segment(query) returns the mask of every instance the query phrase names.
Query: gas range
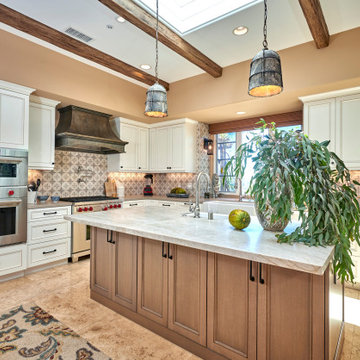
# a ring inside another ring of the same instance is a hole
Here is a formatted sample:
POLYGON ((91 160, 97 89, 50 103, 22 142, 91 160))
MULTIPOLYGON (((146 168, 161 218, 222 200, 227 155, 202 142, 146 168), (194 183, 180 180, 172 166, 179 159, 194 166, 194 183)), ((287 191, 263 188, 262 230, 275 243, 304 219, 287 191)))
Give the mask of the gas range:
POLYGON ((105 211, 120 208, 122 207, 122 201, 116 197, 98 196, 89 196, 85 197, 72 197, 62 198, 59 200, 73 203, 72 204, 72 213, 92 211, 105 211))

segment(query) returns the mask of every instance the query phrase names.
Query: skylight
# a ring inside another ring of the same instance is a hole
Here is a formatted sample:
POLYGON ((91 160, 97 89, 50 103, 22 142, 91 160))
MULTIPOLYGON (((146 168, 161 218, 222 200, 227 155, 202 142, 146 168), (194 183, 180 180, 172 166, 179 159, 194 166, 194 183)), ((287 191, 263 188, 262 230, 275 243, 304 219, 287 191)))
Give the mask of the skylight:
MULTIPOLYGON (((220 19, 255 3, 259 0, 159 0, 159 17, 166 23, 183 35, 220 19)), ((142 7, 154 14, 156 11, 156 0, 134 0, 142 7)))

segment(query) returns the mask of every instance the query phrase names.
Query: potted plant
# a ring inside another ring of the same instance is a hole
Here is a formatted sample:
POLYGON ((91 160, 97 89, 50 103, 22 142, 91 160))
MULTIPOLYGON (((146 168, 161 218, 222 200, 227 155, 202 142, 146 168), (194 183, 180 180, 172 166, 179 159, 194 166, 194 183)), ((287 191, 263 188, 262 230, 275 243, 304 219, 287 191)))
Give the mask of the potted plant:
POLYGON ((235 154, 226 165, 224 171, 225 175, 243 176, 247 162, 254 161, 254 173, 247 193, 254 199, 258 217, 264 228, 269 229, 275 224, 275 230, 283 230, 289 221, 294 210, 299 210, 300 225, 291 233, 282 233, 276 235, 280 243, 290 243, 301 242, 310 246, 321 246, 334 245, 335 249, 333 265, 334 270, 342 281, 353 281, 353 276, 350 243, 355 240, 360 246, 360 211, 355 186, 360 184, 351 180, 349 171, 342 160, 334 153, 328 150, 329 141, 321 142, 310 140, 303 132, 279 130, 274 123, 267 124, 261 119, 259 129, 248 142, 240 145, 235 154))

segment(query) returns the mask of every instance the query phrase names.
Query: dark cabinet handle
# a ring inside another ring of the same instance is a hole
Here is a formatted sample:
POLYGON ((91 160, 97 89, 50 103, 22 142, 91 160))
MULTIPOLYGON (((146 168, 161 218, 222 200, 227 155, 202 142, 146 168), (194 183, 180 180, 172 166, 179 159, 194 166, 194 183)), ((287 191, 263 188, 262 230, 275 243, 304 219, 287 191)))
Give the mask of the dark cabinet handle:
POLYGON ((260 262, 259 267, 259 280, 260 284, 264 284, 265 282, 265 281, 262 276, 262 265, 260 262))
POLYGON ((170 243, 168 243, 168 257, 171 261, 173 258, 173 257, 170 253, 170 243))
POLYGON ((49 251, 43 251, 43 255, 44 255, 56 252, 58 250, 56 249, 49 251))
POLYGON ((53 215, 57 214, 57 211, 53 211, 55 212, 43 212, 43 214, 44 216, 49 215, 53 215))
POLYGON ((138 167, 138 169, 141 169, 141 167, 138 167))
POLYGON ((120 168, 123 168, 123 166, 120 166, 120 168))
POLYGON ((113 244, 115 244, 115 241, 113 241, 113 231, 109 230, 107 230, 107 242, 113 244), (110 237, 109 235, 110 232, 110 237))
POLYGON ((166 243, 162 242, 162 256, 163 258, 167 258, 167 256, 165 252, 165 244, 166 243))
POLYGON ((52 162, 52 166, 53 165, 56 163, 52 162))
POLYGON ((139 204, 136 203, 132 203, 134 204, 129 204, 129 206, 137 206, 139 204))
POLYGON ((171 167, 167 167, 167 169, 171 169, 171 167))
POLYGON ((43 233, 45 233, 57 231, 57 228, 52 229, 46 230, 44 228, 43 233))
POLYGON ((251 260, 250 263, 250 277, 249 275, 250 281, 254 282, 255 281, 255 277, 253 275, 253 269, 252 271, 253 266, 253 262, 251 260))
POLYGON ((168 204, 162 204, 162 206, 170 207, 172 205, 168 204))

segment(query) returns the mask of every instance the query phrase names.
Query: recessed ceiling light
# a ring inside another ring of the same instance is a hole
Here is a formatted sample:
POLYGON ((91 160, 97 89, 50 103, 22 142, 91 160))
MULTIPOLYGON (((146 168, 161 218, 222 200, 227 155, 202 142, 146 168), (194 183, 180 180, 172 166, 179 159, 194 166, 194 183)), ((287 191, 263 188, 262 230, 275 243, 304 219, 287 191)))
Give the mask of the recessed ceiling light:
POLYGON ((247 112, 241 111, 239 111, 235 114, 240 115, 242 115, 246 113, 247 112))
POLYGON ((233 31, 233 34, 237 36, 244 35, 248 32, 248 28, 245 26, 240 26, 236 27, 233 31))
POLYGON ((123 17, 119 16, 115 19, 119 22, 122 23, 126 22, 125 21, 125 19, 123 17))
POLYGON ((150 65, 146 64, 141 64, 140 67, 144 70, 148 70, 152 67, 150 65))

